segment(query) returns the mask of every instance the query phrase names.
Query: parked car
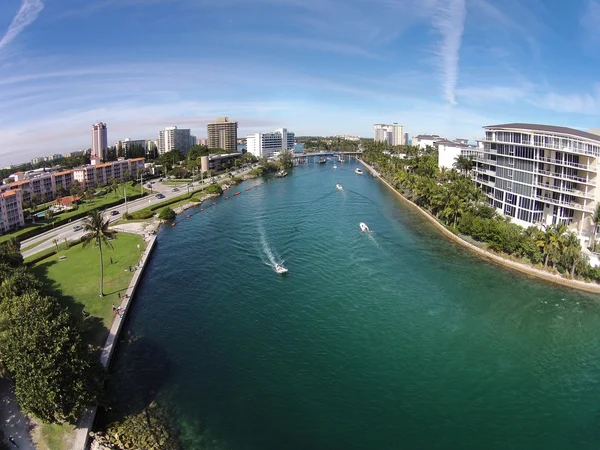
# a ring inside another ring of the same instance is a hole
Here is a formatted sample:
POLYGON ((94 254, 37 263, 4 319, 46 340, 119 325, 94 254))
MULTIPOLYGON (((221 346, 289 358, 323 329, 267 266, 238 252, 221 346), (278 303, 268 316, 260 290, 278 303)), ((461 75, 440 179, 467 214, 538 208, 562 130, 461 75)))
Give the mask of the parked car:
POLYGON ((73 227, 73 231, 76 232, 83 230, 83 227, 81 225, 77 225, 73 227))
POLYGON ((152 186, 150 183, 148 184, 147 185, 148 188, 152 188, 152 186))
POLYGON ((114 211, 111 211, 111 215, 114 216, 118 215, 119 213, 120 212, 116 210, 112 210, 114 211))

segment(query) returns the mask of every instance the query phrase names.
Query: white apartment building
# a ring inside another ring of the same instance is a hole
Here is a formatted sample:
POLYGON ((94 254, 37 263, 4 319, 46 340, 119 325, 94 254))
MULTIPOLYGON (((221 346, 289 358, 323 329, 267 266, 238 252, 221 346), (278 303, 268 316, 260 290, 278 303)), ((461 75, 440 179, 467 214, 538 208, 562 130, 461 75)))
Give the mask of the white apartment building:
POLYGON ((404 127, 395 123, 390 125, 386 124, 375 124, 373 128, 374 130, 374 141, 379 142, 386 142, 387 144, 397 146, 406 144, 405 139, 404 127))
POLYGON ((360 141, 360 137, 359 136, 343 134, 341 135, 336 135, 336 138, 338 138, 342 140, 356 141, 360 141))
POLYGON ((274 155, 272 154, 287 149, 293 149, 295 144, 295 134, 289 131, 284 127, 273 132, 249 134, 246 138, 246 143, 247 151, 257 157, 268 157, 274 155))
POLYGON ((106 158, 106 152, 108 147, 107 132, 107 128, 106 123, 99 122, 92 126, 92 148, 91 157, 95 157, 105 161, 106 158))
POLYGON ((579 235, 584 244, 588 243, 593 230, 591 217, 600 198, 599 179, 600 136, 587 132, 565 127, 532 124, 513 123, 484 127, 483 154, 477 158, 473 178, 487 195, 489 204, 513 221, 523 226, 565 223, 579 235))
POLYGON ((160 155, 175 149, 179 150, 186 155, 190 149, 190 129, 179 129, 175 126, 167 127, 164 130, 160 130, 157 143, 158 151, 160 155))
POLYGON ((433 147, 437 141, 446 140, 438 135, 419 135, 412 138, 412 146, 418 147, 422 150, 425 150, 428 146, 433 147))
POLYGON ((456 160, 460 156, 464 156, 472 158, 483 156, 483 149, 477 146, 471 146, 466 143, 468 141, 460 139, 460 140, 451 141, 447 140, 436 141, 434 144, 438 149, 438 164, 439 168, 452 169, 456 160))

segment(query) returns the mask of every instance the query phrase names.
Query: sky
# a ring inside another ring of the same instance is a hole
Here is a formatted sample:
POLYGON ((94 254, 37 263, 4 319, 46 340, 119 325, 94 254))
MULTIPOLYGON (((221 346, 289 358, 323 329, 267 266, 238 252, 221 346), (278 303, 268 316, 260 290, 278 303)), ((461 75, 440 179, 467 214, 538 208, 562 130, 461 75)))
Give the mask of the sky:
POLYGON ((224 115, 239 122, 238 136, 285 127, 299 135, 353 134, 371 138, 373 123, 400 123, 410 135, 437 134, 450 138, 478 139, 485 125, 513 122, 543 123, 584 129, 600 127, 600 0, 269 0, 1 0, 0 11, 0 166, 28 161, 35 156, 69 152, 91 147, 91 125, 97 121, 107 122, 109 145, 120 139, 157 139, 158 129, 173 125, 190 129, 198 137, 206 137, 206 123, 224 115))

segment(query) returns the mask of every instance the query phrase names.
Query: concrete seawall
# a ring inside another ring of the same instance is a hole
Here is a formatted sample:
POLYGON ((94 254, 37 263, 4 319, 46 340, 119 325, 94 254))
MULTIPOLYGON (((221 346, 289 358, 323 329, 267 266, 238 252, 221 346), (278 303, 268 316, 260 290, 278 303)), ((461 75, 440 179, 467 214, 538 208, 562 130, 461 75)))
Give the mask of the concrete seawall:
MULTIPOLYGON (((130 306, 133 302, 136 289, 139 282, 156 243, 157 235, 152 235, 149 240, 147 247, 141 258, 139 266, 135 272, 125 294, 122 298, 121 308, 124 309, 123 319, 116 316, 113 322, 101 354, 100 361, 104 368, 108 368, 112 359, 118 338, 130 306)), ((84 450, 88 448, 89 442, 89 434, 93 425, 97 410, 96 405, 85 412, 80 418, 76 426, 75 433, 71 449, 74 450, 84 450)))
POLYGON ((369 165, 360 159, 359 162, 376 178, 377 178, 392 190, 397 196, 420 212, 428 220, 441 232, 451 240, 472 252, 488 260, 525 274, 539 278, 557 284, 571 288, 593 293, 600 293, 600 285, 576 280, 570 280, 554 274, 539 270, 525 264, 510 260, 504 257, 500 256, 478 247, 464 240, 447 229, 435 218, 429 213, 405 197, 392 186, 376 171, 369 165))

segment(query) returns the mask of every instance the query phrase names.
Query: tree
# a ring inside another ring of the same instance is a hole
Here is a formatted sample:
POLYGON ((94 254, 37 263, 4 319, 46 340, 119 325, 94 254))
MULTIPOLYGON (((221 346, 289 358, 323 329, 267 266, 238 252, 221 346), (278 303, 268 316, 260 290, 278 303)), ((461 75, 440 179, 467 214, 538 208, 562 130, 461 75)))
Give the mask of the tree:
POLYGON ((453 167, 466 175, 471 171, 473 164, 473 162, 471 158, 463 155, 459 155, 459 156, 455 158, 455 163, 454 161, 453 167))
POLYGON ((78 180, 74 180, 71 185, 70 192, 70 194, 74 196, 81 197, 83 194, 83 190, 81 184, 78 180))
POLYGON ((82 239, 84 248, 93 242, 97 246, 98 246, 100 258, 100 297, 104 297, 103 288, 103 261, 102 244, 105 244, 108 248, 113 249, 110 239, 116 239, 116 232, 109 229, 109 220, 104 220, 102 214, 97 210, 92 210, 84 221, 83 226, 85 234, 82 239))
POLYGON ((564 262, 564 267, 569 269, 570 274, 573 276, 577 265, 579 261, 579 257, 581 253, 581 247, 580 242, 576 234, 572 232, 568 232, 562 236, 561 242, 562 250, 562 258, 564 262))
POLYGON ((95 195, 95 193, 94 189, 90 188, 89 188, 85 191, 84 195, 87 201, 93 202, 95 198, 94 193, 95 195))
POLYGON ((57 198, 61 198, 65 196, 68 192, 62 185, 58 185, 55 190, 56 199, 57 198))
POLYGON ((176 218, 176 214, 174 210, 168 207, 166 207, 161 210, 158 217, 162 220, 172 220, 176 218))
POLYGON ((285 149, 280 153, 278 163, 282 170, 283 169, 288 169, 292 167, 293 167, 293 156, 291 151, 287 149, 285 149))
POLYGON ((112 191, 114 192, 116 198, 119 194, 120 183, 118 179, 112 178, 110 179, 109 180, 109 185, 112 191))
POLYGON ((53 238, 52 243, 55 244, 56 248, 56 253, 60 252, 59 251, 59 241, 58 239, 54 239, 53 238))
POLYGON ((596 208, 591 218, 592 219, 593 229, 593 235, 590 247, 591 251, 593 252, 595 251, 596 243, 596 239, 598 227, 600 226, 600 203, 598 204, 597 204, 596 208))
POLYGON ((67 421, 73 424, 84 409, 95 402, 101 389, 101 370, 94 354, 88 351, 66 309, 62 308, 54 298, 40 296, 38 293, 30 292, 20 296, 6 298, 0 304, 0 350, 3 362, 15 382, 15 393, 22 409, 46 422, 53 423, 67 421))

